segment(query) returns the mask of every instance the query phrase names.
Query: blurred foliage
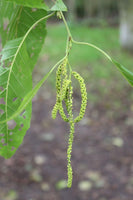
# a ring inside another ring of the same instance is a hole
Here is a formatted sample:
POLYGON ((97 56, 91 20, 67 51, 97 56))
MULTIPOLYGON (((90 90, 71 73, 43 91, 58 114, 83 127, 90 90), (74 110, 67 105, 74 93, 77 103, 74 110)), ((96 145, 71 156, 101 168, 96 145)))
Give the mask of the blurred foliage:
POLYGON ((95 18, 95 20, 100 18, 101 19, 105 19, 109 21, 110 23, 114 23, 118 22, 118 13, 119 1, 117 0, 107 0, 109 1, 104 0, 98 1, 100 0, 66 0, 64 1, 68 7, 70 12, 68 14, 69 19, 75 21, 79 19, 86 19, 91 20, 89 19, 95 18))

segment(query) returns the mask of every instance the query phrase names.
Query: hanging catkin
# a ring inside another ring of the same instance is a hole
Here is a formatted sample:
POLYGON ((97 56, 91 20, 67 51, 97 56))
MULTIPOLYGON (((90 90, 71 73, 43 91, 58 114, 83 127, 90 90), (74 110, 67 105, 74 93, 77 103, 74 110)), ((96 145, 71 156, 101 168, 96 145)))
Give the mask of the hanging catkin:
POLYGON ((72 184, 73 174, 73 172, 71 164, 71 160, 72 148, 74 136, 74 127, 75 123, 80 121, 83 117, 85 113, 87 102, 87 96, 86 87, 84 81, 84 80, 78 73, 74 71, 70 71, 70 73, 68 77, 67 70, 67 64, 68 60, 66 58, 58 68, 56 74, 56 103, 52 111, 52 118, 55 119, 58 111, 60 115, 65 122, 69 122, 70 127, 70 131, 69 135, 67 153, 67 160, 68 162, 67 167, 68 181, 67 186, 70 188, 72 184), (72 74, 74 78, 78 80, 80 86, 81 98, 82 98, 80 111, 78 116, 74 119, 73 116, 73 90, 71 78, 72 74), (65 104, 66 108, 67 114, 64 112, 63 103, 65 104))

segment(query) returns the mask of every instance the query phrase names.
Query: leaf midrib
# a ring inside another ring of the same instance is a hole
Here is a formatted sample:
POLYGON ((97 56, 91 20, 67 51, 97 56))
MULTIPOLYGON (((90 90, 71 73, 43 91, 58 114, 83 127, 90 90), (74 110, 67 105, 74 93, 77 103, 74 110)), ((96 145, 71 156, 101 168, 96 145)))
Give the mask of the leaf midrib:
MULTIPOLYGON (((16 59, 19 52, 27 37, 31 31, 34 27, 35 26, 42 21, 53 15, 53 13, 48 15, 44 17, 43 17, 34 23, 27 32, 24 36, 19 46, 18 47, 18 48, 14 56, 12 63, 10 67, 9 74, 7 81, 6 92, 5 107, 6 120, 7 122, 8 116, 7 110, 8 96, 8 91, 10 79, 12 71, 12 69, 14 65, 16 59)), ((7 141, 6 145, 7 143, 6 147, 8 148, 8 126, 6 122, 6 143, 7 141)))

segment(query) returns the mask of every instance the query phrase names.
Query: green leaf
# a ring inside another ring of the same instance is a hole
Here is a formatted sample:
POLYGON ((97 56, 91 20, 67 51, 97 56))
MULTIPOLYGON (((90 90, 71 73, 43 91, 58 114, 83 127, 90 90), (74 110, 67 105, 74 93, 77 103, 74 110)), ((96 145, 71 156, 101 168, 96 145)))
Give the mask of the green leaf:
MULTIPOLYGON (((0 4, 3 7, 0 7, 3 10, 3 15, 0 15, 1 29, 0 33, 1 33, 3 45, 8 41, 16 38, 24 36, 30 27, 37 21, 42 18, 46 16, 47 12, 46 11, 41 9, 42 10, 35 9, 35 10, 30 8, 24 7, 23 8, 19 6, 12 7, 12 5, 9 1, 9 3, 6 3, 0 4), (4 13, 9 12, 10 8, 14 10, 14 13, 10 12, 13 15, 8 16, 8 24, 5 29, 4 27, 4 19, 6 19, 7 21, 7 15, 5 14, 4 13), (5 8, 9 8, 7 9, 3 9, 5 8)), ((31 58, 32 65, 32 69, 36 63, 37 60, 40 52, 44 43, 44 40, 46 36, 46 20, 43 20, 31 31, 26 40, 27 50, 29 55, 32 59, 31 58)))
POLYGON ((40 88, 50 75, 53 71, 64 59, 64 58, 62 59, 48 72, 36 85, 31 91, 28 91, 30 92, 26 95, 25 96, 23 100, 18 108, 19 109, 15 109, 17 110, 8 118, 0 120, 0 124, 6 123, 7 122, 13 119, 14 119, 24 111, 31 102, 33 98, 36 94, 40 88))
POLYGON ((67 11, 67 7, 65 5, 62 0, 57 0, 55 4, 51 9, 51 11, 67 11))
POLYGON ((19 5, 33 8, 39 8, 40 10, 40 8, 48 11, 49 10, 48 6, 43 2, 45 1, 39 0, 2 0, 5 1, 13 2, 19 5))
POLYGON ((58 0, 56 1, 54 6, 53 6, 50 10, 48 5, 50 4, 50 2, 46 3, 46 1, 38 0, 1 0, 1 2, 5 3, 5 2, 9 3, 8 2, 16 3, 15 4, 22 6, 33 8, 43 9, 47 11, 51 10, 52 11, 67 11, 67 7, 65 5, 62 0, 58 0))
POLYGON ((129 83, 132 87, 133 85, 133 73, 131 72, 126 68, 115 60, 110 57, 107 53, 98 47, 90 43, 82 42, 80 42, 73 40, 72 39, 73 43, 80 45, 85 45, 93 48, 97 50, 102 53, 105 57, 115 65, 126 79, 129 83))
MULTIPOLYGON (((35 10, 30 8, 17 6, 9 26, 8 28, 9 32, 8 36, 8 40, 11 40, 19 37, 23 37, 33 24, 37 21, 41 19, 46 16, 47 12, 45 10, 39 9, 40 10, 36 9, 35 10), (16 14, 17 12, 17 16, 16 18, 16 14)), ((31 66, 33 70, 33 68, 37 61, 38 57, 43 45, 44 45, 44 40, 46 36, 46 20, 44 20, 42 21, 36 25, 28 35, 26 39, 26 43, 27 49, 29 56, 31 59, 31 66)))
POLYGON ((6 42, 7 38, 7 28, 9 24, 9 22, 14 12, 16 6, 13 6, 15 5, 11 2, 9 2, 3 1, 1 0, 0 3, 0 32, 2 44, 4 46, 6 42))
MULTIPOLYGON (((7 119, 11 117, 16 111, 22 103, 23 99, 32 89, 32 76, 33 62, 30 53, 28 52, 29 48, 34 48, 34 44, 40 40, 41 33, 39 34, 40 30, 37 28, 39 23, 40 23, 50 16, 50 15, 40 18, 33 24, 29 24, 28 25, 29 30, 25 29, 26 34, 22 37, 8 41, 3 49, 1 54, 2 56, 1 60, 0 73, 0 121, 6 121, 0 125, 0 155, 6 158, 8 158, 12 156, 20 145, 27 130, 30 126, 31 114, 31 100, 25 108, 25 110, 17 116, 14 120, 7 123, 7 119), (35 40, 36 37, 36 42, 35 40)), ((17 37, 19 34, 19 29, 17 25, 17 37)), ((31 18, 31 15, 28 16, 31 18)))
MULTIPOLYGON (((32 89, 32 75, 30 67, 30 59, 27 53, 25 43, 22 43, 23 39, 24 38, 19 38, 8 42, 2 52, 2 64, 0 67, 0 83, 1 91, 0 100, 1 102, 0 107, 1 113, 0 117, 0 121, 8 118, 12 115, 19 106, 22 101, 24 96, 28 93, 28 91, 32 89), (7 66, 10 65, 9 67, 7 66)), ((0 126, 0 155, 6 158, 8 158, 12 156, 20 145, 22 143, 25 133, 30 126, 31 114, 31 103, 30 103, 25 110, 23 114, 18 116, 14 121, 10 121, 9 123, 5 123, 0 126)))
POLYGON ((113 59, 111 59, 113 64, 115 64, 115 65, 126 79, 129 83, 132 87, 133 85, 133 73, 131 72, 122 65, 113 59))

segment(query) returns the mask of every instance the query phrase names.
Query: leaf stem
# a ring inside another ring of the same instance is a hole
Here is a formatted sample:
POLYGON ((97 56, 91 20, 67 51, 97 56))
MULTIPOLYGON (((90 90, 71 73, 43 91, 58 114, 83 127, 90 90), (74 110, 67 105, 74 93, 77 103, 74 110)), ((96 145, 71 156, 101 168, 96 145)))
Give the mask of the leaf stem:
POLYGON ((69 28, 65 18, 62 12, 63 11, 60 11, 62 18, 66 28, 68 35, 68 36, 72 38, 72 36, 69 28))
POLYGON ((80 42, 76 41, 72 38, 72 42, 78 45, 86 45, 91 47, 97 50, 103 54, 112 62, 112 60, 110 56, 104 51, 98 47, 93 44, 84 42, 80 42))
POLYGON ((85 42, 79 42, 73 39, 72 35, 69 28, 65 18, 62 12, 63 11, 60 11, 62 18, 66 28, 68 35, 68 37, 70 37, 72 43, 80 45, 86 45, 91 47, 97 50, 107 57, 112 63, 112 60, 110 56, 104 51, 98 47, 93 44, 85 42))

